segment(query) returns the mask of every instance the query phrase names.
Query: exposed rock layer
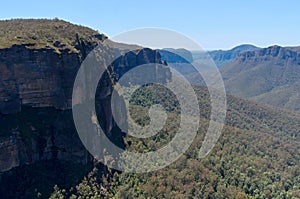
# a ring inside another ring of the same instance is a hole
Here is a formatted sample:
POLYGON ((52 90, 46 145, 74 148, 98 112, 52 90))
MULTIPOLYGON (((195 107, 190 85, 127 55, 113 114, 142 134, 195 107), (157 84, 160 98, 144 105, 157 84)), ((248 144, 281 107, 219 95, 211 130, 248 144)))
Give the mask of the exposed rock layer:
MULTIPOLYGON (((14 167, 47 159, 56 159, 84 163, 88 162, 92 159, 83 146, 76 132, 72 119, 71 108, 73 84, 78 70, 82 61, 83 49, 78 54, 67 49, 63 50, 59 53, 52 49, 30 49, 25 45, 14 45, 10 48, 0 50, 0 113, 1 127, 0 134, 2 137, 0 143, 0 171, 6 171, 14 167)), ((110 98, 112 91, 112 82, 116 81, 125 73, 132 68, 139 65, 149 63, 162 63, 159 52, 149 49, 143 49, 132 52, 129 52, 116 60, 110 68, 113 79, 107 79, 108 84, 100 85, 98 89, 99 100, 97 104, 100 111, 103 115, 101 117, 106 133, 110 134, 115 125, 112 117, 110 105, 110 98)), ((156 78, 167 79, 171 76, 168 69, 159 65, 152 73, 156 78)), ((91 46, 86 46, 85 49, 91 49, 91 46)), ((86 55, 89 51, 84 51, 86 55)))

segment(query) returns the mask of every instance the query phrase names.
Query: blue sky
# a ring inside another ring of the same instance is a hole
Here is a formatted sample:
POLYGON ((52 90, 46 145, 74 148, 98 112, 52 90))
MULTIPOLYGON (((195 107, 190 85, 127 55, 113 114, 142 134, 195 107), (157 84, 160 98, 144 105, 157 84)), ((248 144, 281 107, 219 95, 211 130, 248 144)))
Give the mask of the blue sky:
POLYGON ((146 27, 155 27, 171 29, 179 32, 190 37, 206 49, 227 49, 242 43, 249 43, 263 47, 276 44, 286 46, 300 45, 300 1, 294 0, 279 1, 273 0, 253 0, 249 1, 211 0, 204 1, 198 0, 173 1, 169 0, 138 0, 117 1, 115 0, 103 1, 99 0, 91 1, 71 1, 67 0, 35 1, 31 0, 21 1, 10 0, 1 2, 0 15, 0 19, 21 18, 53 18, 57 17, 74 23, 88 26, 101 32, 106 34, 110 37, 125 31, 137 28, 146 27))

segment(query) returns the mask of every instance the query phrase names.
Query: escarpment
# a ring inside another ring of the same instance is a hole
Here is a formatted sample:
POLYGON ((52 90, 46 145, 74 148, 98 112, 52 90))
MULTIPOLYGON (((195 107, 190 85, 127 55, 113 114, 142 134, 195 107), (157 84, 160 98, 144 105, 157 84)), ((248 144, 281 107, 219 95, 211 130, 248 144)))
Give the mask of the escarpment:
MULTIPOLYGON (((12 45, 6 44, 0 50, 0 122, 1 126, 0 133, 0 172, 7 171, 14 167, 37 162, 43 160, 55 159, 80 163, 86 163, 93 160, 82 144, 77 134, 72 117, 72 99, 73 85, 78 71, 83 60, 96 46, 103 45, 102 52, 98 56, 110 53, 104 43, 106 37, 90 29, 74 25, 58 20, 35 20, 21 20, 20 24, 28 23, 32 24, 39 23, 50 29, 49 34, 34 36, 34 31, 21 29, 20 37, 15 36, 13 40, 7 39, 12 45), (73 30, 66 36, 63 30, 67 28, 73 30)), ((107 84, 99 84, 97 94, 97 106, 102 114, 101 119, 106 133, 110 135, 115 126, 111 112, 110 99, 112 92, 112 83, 116 81, 129 70, 139 65, 149 63, 156 63, 160 64, 152 73, 155 77, 167 80, 170 76, 168 69, 163 67, 160 55, 157 51, 149 49, 141 49, 125 53, 121 50, 115 49, 121 56, 111 64, 110 69, 111 76, 107 79, 107 84)), ((16 21, 5 21, 12 26, 16 21)))

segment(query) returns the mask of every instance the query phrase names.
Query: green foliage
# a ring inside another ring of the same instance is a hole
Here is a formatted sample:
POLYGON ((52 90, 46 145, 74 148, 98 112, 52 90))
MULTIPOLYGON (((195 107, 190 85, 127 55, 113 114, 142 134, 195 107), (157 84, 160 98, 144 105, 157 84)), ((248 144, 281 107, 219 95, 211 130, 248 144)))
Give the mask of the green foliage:
MULTIPOLYGON (((220 139, 214 149, 206 158, 199 160, 197 154, 207 128, 210 113, 209 102, 209 96, 206 89, 197 86, 195 90, 199 97, 200 109, 203 115, 197 137, 188 152, 173 164, 159 171, 139 175, 123 173, 115 175, 110 184, 106 198, 127 198, 298 198, 300 193, 299 172, 300 157, 298 132, 300 121, 299 116, 295 113, 273 109, 269 107, 262 106, 229 96, 229 111, 225 129, 220 139)), ((162 147, 161 143, 167 143, 176 131, 173 123, 166 123, 164 134, 141 140, 125 137, 126 142, 131 144, 127 146, 127 150, 138 151, 146 151, 162 147)), ((147 107, 158 102, 152 99, 151 92, 155 92, 163 106, 165 97, 177 101, 174 97, 168 95, 166 91, 154 90, 150 87, 142 90, 142 96, 136 96, 132 102, 135 106, 130 107, 141 111, 132 111, 136 120, 141 117, 142 124, 146 118, 140 115, 147 113, 139 104, 147 107)), ((168 117, 173 121, 179 113, 178 108, 169 109, 168 117)), ((169 100, 168 105, 173 104, 169 100)))
POLYGON ((78 25, 75 25, 65 21, 57 19, 50 20, 48 19, 14 19, 12 20, 4 20, 0 21, 0 48, 8 48, 15 44, 19 45, 23 44, 27 45, 27 48, 39 49, 42 48, 50 48, 54 49, 58 52, 64 49, 68 49, 74 52, 78 52, 78 50, 74 47, 83 41, 86 43, 98 43, 100 40, 95 36, 98 35, 104 38, 104 35, 101 35, 96 31, 86 27, 78 25))
MULTIPOLYGON (((197 86, 196 92, 199 97, 199 104, 201 112, 200 126, 197 136, 189 150, 175 162, 167 167, 158 171, 142 174, 119 173, 115 171, 109 171, 106 167, 95 164, 93 169, 87 174, 77 176, 76 180, 65 180, 53 178, 49 181, 42 177, 50 170, 58 166, 52 165, 37 167, 31 166, 27 170, 23 168, 2 176, 1 194, 15 183, 19 186, 14 190, 17 194, 30 193, 36 197, 45 198, 49 196, 53 198, 292 198, 300 198, 300 174, 299 131, 300 118, 298 114, 274 109, 249 102, 229 96, 228 101, 228 114, 224 131, 216 145, 209 155, 202 159, 198 159, 198 152, 208 127, 210 113, 209 96, 206 89, 197 86), (19 180, 23 176, 27 181, 19 180), (43 179, 43 184, 39 179, 43 179)), ((178 121, 180 110, 177 106, 176 98, 166 91, 149 86, 141 91, 141 96, 136 95, 131 101, 132 117, 142 125, 148 122, 147 112, 152 104, 160 103, 167 111, 168 118, 165 126, 157 135, 146 139, 139 139, 128 136, 124 138, 127 150, 145 152, 160 148, 170 141, 177 130, 178 121)), ((71 165, 59 171, 73 170, 72 174, 83 170, 77 165, 71 165)))
POLYGON ((280 197, 290 198, 299 196, 300 185, 299 180, 299 150, 290 143, 286 143, 270 135, 262 134, 256 132, 246 131, 230 127, 226 127, 224 133, 215 148, 205 159, 197 160, 197 150, 204 137, 198 135, 191 149, 186 154, 173 164, 159 171, 140 175, 123 173, 113 178, 107 198, 114 196, 118 198, 127 198, 131 196, 139 198, 185 198, 189 197, 202 198, 273 198, 280 197), (291 161, 298 164, 289 166, 287 161, 291 161), (280 146, 274 144, 274 140, 278 141, 280 146))
POLYGON ((57 185, 54 186, 54 191, 49 198, 50 199, 65 199, 65 191, 63 188, 61 191, 57 185))
MULTIPOLYGON (((149 173, 139 174, 117 173, 106 182, 105 198, 298 198, 300 194, 300 171, 299 136, 291 136, 296 133, 300 121, 297 114, 273 109, 248 102, 229 96, 229 112, 224 131, 213 151, 205 158, 199 160, 197 155, 205 134, 209 120, 209 96, 206 89, 200 88, 195 88, 199 97, 200 107, 202 111, 201 125, 197 136, 189 150, 179 159, 174 163, 161 170, 149 173)), ((144 116, 152 104, 160 103, 166 108, 164 98, 173 99, 166 104, 176 104, 176 99, 164 91, 150 86, 141 90, 141 96, 135 95, 131 102, 132 117, 141 124, 146 124, 149 118, 144 116), (153 91, 159 98, 154 98, 153 91)), ((163 146, 169 141, 176 132, 176 122, 166 123, 164 129, 156 136, 146 139, 138 139, 128 136, 124 138, 127 145, 127 150, 143 152, 154 150, 163 146)), ((176 108, 168 108, 168 119, 175 121, 180 111, 176 108)), ((89 188, 89 194, 96 192, 89 188)))

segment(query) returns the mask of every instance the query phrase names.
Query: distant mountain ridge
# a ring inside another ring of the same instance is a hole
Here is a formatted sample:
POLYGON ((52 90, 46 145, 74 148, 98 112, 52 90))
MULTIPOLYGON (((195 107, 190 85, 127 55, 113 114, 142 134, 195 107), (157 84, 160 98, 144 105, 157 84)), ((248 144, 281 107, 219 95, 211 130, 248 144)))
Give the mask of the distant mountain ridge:
POLYGON ((242 53, 233 61, 225 65, 221 70, 222 75, 224 79, 227 91, 232 94, 257 101, 293 110, 299 111, 300 97, 300 47, 292 47, 270 46, 272 47, 265 48, 255 51, 250 51, 242 53))
POLYGON ((190 51, 183 48, 176 49, 172 48, 166 48, 158 50, 160 53, 162 57, 162 60, 164 60, 168 62, 169 63, 189 63, 193 62, 193 56, 191 52, 190 51))
MULTIPOLYGON (((255 51, 260 49, 260 48, 253 45, 248 44, 244 44, 235 47, 229 50, 218 50, 208 51, 208 53, 218 67, 221 67, 237 58, 241 53, 249 51, 255 51)), ((195 61, 205 58, 202 56, 206 54, 204 54, 200 52, 193 52, 193 57, 195 61)))
POLYGON ((214 61, 217 67, 219 67, 228 93, 244 98, 250 99, 260 103, 264 103, 292 110, 300 111, 300 46, 290 47, 283 47, 276 45, 265 48, 261 48, 247 44, 235 47, 230 50, 217 50, 208 52, 202 51, 195 52, 184 49, 165 49, 159 50, 163 60, 172 65, 177 70, 186 75, 195 82, 199 82, 200 85, 204 84, 201 78, 193 68, 188 63, 194 64, 198 62, 202 66, 204 62, 210 59, 214 61))

